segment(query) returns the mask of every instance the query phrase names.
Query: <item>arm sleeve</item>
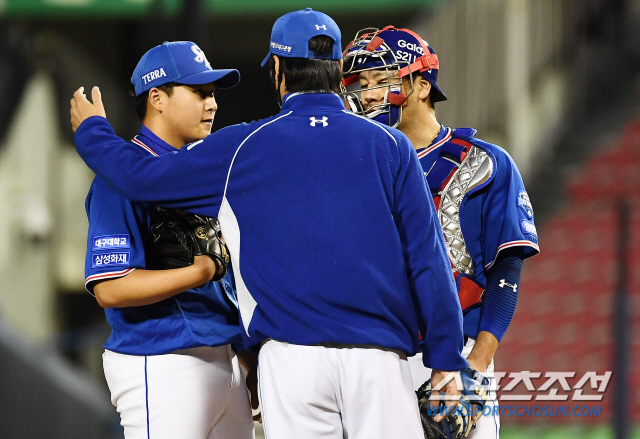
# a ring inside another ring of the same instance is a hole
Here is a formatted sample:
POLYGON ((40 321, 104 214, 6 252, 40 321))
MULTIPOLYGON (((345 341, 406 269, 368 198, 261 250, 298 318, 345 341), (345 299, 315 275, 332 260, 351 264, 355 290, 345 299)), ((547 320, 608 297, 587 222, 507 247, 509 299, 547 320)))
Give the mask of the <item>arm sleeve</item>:
POLYGON ((462 315, 444 243, 444 239, 436 215, 435 207, 426 187, 426 182, 414 148, 405 136, 398 136, 401 162, 394 194, 394 215, 402 246, 408 271, 409 284, 416 304, 419 328, 424 337, 423 358, 424 365, 431 368, 450 371, 464 369, 469 363, 460 355, 463 347, 462 315))
POLYGON ((76 147, 81 157, 94 172, 103 179, 111 190, 131 200, 172 208, 180 208, 211 216, 217 216, 223 193, 228 167, 225 168, 225 159, 214 152, 212 146, 216 141, 213 134, 192 149, 184 148, 177 153, 155 157, 118 137, 106 119, 95 115, 84 121, 77 130, 74 138, 76 147))
POLYGON ((533 209, 518 170, 515 164, 506 152, 500 151, 496 158, 497 168, 495 178, 491 183, 482 206, 482 250, 485 271, 489 271, 502 250, 520 248, 524 259, 533 256, 539 252, 537 231, 535 226, 533 209))
POLYGON ((137 268, 145 269, 144 237, 142 230, 148 229, 148 211, 140 205, 136 205, 111 191, 97 176, 92 185, 87 201, 87 212, 89 221, 87 247, 85 266, 85 287, 92 295, 94 282, 100 280, 113 279, 125 276, 137 268))
POLYGON ((479 331, 491 332, 499 342, 509 326, 514 314, 518 297, 520 285, 520 275, 523 261, 521 255, 515 252, 504 251, 495 263, 487 275, 487 284, 481 311, 479 331))

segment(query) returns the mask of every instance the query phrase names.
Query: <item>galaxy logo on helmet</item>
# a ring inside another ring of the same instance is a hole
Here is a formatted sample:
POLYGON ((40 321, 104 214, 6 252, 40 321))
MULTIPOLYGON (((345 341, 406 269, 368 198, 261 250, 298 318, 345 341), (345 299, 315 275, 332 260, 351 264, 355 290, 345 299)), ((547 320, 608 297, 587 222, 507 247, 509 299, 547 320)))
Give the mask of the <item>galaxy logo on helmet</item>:
POLYGON ((212 69, 204 53, 195 43, 186 41, 177 41, 173 42, 166 42, 147 51, 142 57, 135 68, 130 81, 134 85, 136 96, 148 91, 152 88, 172 82, 188 85, 199 85, 212 83, 221 88, 231 88, 238 84, 240 77, 239 71, 232 69, 212 69))
POLYGON ((272 29, 269 52, 260 66, 265 66, 272 54, 283 57, 312 59, 317 58, 336 60, 342 59, 341 46, 341 32, 333 19, 324 13, 307 8, 308 9, 287 13, 276 20, 272 29), (309 49, 309 39, 320 35, 327 35, 334 41, 333 54, 328 57, 319 57, 309 49))
POLYGON ((406 95, 402 93, 402 78, 418 71, 432 85, 431 94, 432 102, 442 101, 447 99, 437 83, 439 64, 437 56, 432 48, 415 33, 407 29, 397 29, 392 26, 387 26, 381 30, 370 28, 359 31, 352 42, 346 48, 343 55, 344 59, 342 95, 348 108, 355 112, 395 128, 400 123, 402 115, 402 106, 413 90, 413 82, 410 80, 411 90, 406 95), (387 82, 371 88, 386 88, 383 103, 374 105, 365 109, 360 97, 363 90, 357 85, 360 73, 368 70, 381 70, 387 73, 387 82))

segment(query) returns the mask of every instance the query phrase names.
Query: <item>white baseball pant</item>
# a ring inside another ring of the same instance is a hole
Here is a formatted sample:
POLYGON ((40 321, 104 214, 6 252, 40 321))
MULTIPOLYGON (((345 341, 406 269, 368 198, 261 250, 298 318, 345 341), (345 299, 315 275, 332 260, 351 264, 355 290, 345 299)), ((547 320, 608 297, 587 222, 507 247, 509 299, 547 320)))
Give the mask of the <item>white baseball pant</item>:
POLYGON ((176 351, 170 354, 145 356, 127 355, 106 350, 103 355, 103 364, 105 375, 111 394, 111 400, 120 415, 126 439, 254 439, 254 431, 246 384, 233 349, 229 345, 216 347, 201 347, 176 351))
POLYGON ((266 439, 424 439, 408 363, 404 354, 379 348, 347 345, 317 346, 301 346, 270 340, 264 344, 259 353, 259 392, 266 439))

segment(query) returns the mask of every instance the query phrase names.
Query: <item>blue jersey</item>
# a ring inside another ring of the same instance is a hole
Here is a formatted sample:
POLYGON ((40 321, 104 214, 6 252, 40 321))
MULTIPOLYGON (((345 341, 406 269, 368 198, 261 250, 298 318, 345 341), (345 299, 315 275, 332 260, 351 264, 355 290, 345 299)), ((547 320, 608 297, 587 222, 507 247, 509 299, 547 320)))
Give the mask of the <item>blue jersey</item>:
POLYGON ((487 272, 493 265, 500 251, 510 248, 520 248, 524 259, 537 254, 539 250, 533 210, 517 167, 506 151, 499 147, 475 138, 475 130, 467 128, 453 129, 441 126, 440 132, 429 147, 416 151, 438 210, 438 214, 447 242, 447 248, 456 280, 459 297, 464 313, 464 335, 473 338, 477 337, 480 320, 482 295, 487 283, 487 272))
POLYGON ((246 345, 257 349, 260 342, 268 338, 300 345, 327 343, 370 345, 399 350, 411 355, 418 350, 420 332, 426 337, 423 352, 424 365, 443 370, 459 370, 468 364, 460 354, 463 344, 462 319, 442 235, 416 153, 406 135, 346 111, 338 95, 322 93, 288 94, 279 115, 260 121, 228 127, 174 154, 153 158, 118 138, 105 118, 93 116, 82 123, 75 135, 77 150, 90 167, 115 191, 131 199, 218 217, 231 254, 246 345))
MULTIPOLYGON (((200 288, 189 290, 157 303, 143 306, 105 309, 106 318, 113 330, 104 347, 115 352, 134 355, 155 355, 192 347, 224 345, 241 341, 238 312, 232 275, 228 275, 219 282, 210 282, 200 288)), ((153 212, 148 205, 132 202, 110 190, 102 179, 95 177, 86 200, 86 209, 89 220, 87 253, 85 265, 86 287, 89 292, 93 293, 93 283, 98 280, 119 278, 138 268, 146 269, 148 258, 144 251, 150 240, 149 228, 153 218, 153 212)), ((131 143, 149 156, 157 156, 178 151, 164 142, 143 126, 131 143)))

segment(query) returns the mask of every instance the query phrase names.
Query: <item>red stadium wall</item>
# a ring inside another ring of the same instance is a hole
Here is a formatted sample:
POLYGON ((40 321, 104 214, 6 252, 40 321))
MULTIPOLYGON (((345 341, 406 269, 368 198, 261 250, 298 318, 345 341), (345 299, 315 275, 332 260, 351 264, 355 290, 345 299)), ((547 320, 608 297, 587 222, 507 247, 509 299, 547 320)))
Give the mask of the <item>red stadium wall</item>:
MULTIPOLYGON (((521 283, 520 297, 514 319, 499 348, 496 357, 497 370, 507 372, 499 390, 500 406, 525 406, 510 416, 502 416, 503 423, 601 423, 610 421, 613 409, 613 377, 609 381, 605 393, 600 393, 587 383, 582 387, 582 395, 604 395, 601 401, 573 400, 576 385, 589 370, 601 375, 613 370, 614 336, 614 297, 618 283, 617 251, 619 204, 625 200, 630 207, 630 236, 627 244, 629 309, 631 332, 628 376, 630 389, 640 388, 640 270, 637 263, 640 259, 640 119, 628 124, 617 140, 602 152, 592 156, 570 183, 566 207, 539 230, 541 254, 525 262, 521 283), (530 391, 521 383, 509 392, 504 390, 512 382, 511 373, 522 371, 542 372, 540 378, 530 379, 536 391, 530 391), (575 372, 575 377, 567 379, 568 389, 557 382, 542 392, 547 372, 575 372), (528 415, 524 407, 534 410, 535 405, 550 408, 567 407, 569 415, 543 416, 541 409, 535 409, 539 415, 528 415), (567 401, 550 401, 539 398, 550 393, 554 388, 558 395, 568 395, 567 401), (514 395, 531 396, 529 401, 507 400, 514 395), (589 406, 591 413, 587 416, 585 406, 589 406), (575 417, 582 410, 583 416, 575 417)), ((630 390, 630 414, 634 423, 640 422, 640 393, 630 390)))

